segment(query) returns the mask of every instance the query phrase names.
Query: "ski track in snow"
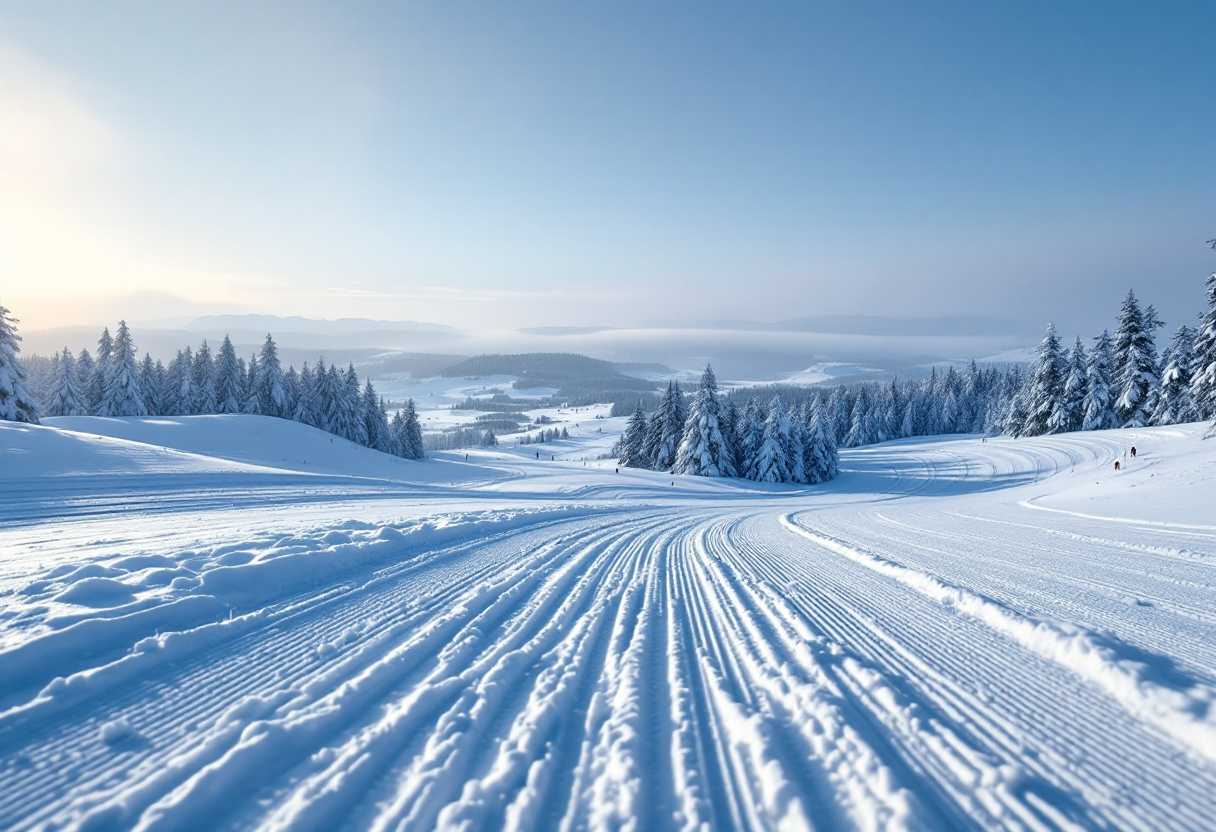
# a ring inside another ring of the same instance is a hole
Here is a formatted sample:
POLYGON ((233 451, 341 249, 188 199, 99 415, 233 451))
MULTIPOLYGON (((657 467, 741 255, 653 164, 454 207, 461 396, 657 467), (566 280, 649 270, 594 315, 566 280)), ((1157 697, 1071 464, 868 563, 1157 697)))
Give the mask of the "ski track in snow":
MULTIPOLYGON (((552 830, 616 829, 1111 830, 1210 829, 1216 811, 1216 526, 1058 504, 1059 483, 1095 482, 1128 445, 1127 435, 1112 432, 1018 442, 965 440, 894 443, 845 453, 842 478, 829 486, 781 494, 671 487, 666 476, 576 471, 540 498, 544 477, 522 486, 526 459, 445 487, 281 474, 225 486, 222 474, 185 475, 127 500, 124 483, 76 482, 57 521, 53 486, 32 484, 0 528, 0 827, 13 829, 552 830)), ((1147 460, 1126 483, 1147 484, 1168 437, 1148 431, 1134 434, 1147 460)))

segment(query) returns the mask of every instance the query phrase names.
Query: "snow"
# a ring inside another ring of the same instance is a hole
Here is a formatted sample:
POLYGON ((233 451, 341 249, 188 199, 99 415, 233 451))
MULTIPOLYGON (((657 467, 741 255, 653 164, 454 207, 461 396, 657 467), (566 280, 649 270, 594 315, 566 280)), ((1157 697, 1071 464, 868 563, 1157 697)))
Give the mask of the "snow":
MULTIPOLYGON (((1216 450, 1201 424, 1005 440, 961 437, 906 440, 842 451, 840 477, 812 487, 620 470, 605 455, 627 422, 599 408, 541 410, 569 440, 437 454, 423 462, 400 461, 293 422, 257 416, 47 419, 44 427, 0 422, 0 812, 5 828, 176 829, 227 829, 1209 829, 1216 804, 1216 524, 1211 512, 1216 450)), ((442 401, 463 400, 474 381, 446 379, 442 401)))

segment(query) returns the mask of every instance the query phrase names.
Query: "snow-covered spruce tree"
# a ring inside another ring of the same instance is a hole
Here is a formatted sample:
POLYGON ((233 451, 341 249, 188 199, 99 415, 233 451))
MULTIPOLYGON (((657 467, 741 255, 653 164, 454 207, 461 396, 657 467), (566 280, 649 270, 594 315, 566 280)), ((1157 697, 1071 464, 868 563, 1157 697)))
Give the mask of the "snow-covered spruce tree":
POLYGON ((737 475, 733 460, 734 452, 727 435, 723 433, 721 422, 721 404, 719 400, 716 379, 711 367, 707 365, 686 418, 676 456, 675 472, 706 477, 733 477, 737 475))
POLYGON ((1197 419, 1205 420, 1216 418, 1216 273, 1212 273, 1206 280, 1205 286, 1208 300, 1208 308, 1201 316, 1193 348, 1193 374, 1191 384, 1191 398, 1197 419))
POLYGON ((348 364, 348 369, 343 378, 343 394, 341 398, 345 428, 344 437, 357 444, 366 445, 367 441, 366 428, 361 417, 360 394, 360 386, 358 376, 352 364, 348 364))
POLYGON ((812 398, 807 421, 808 442, 804 452, 804 469, 808 482, 813 483, 828 481, 838 475, 838 452, 833 432, 825 416, 824 410, 817 398, 812 398))
POLYGON ((395 456, 404 457, 405 425, 403 414, 401 410, 397 410, 394 414, 389 423, 389 453, 395 456))
POLYGON ((197 393, 197 413, 202 414, 214 414, 219 412, 218 396, 216 385, 216 371, 215 362, 205 338, 195 353, 192 369, 193 382, 197 393))
POLYGON ((82 348, 76 357, 77 379, 78 388, 81 392, 82 400, 86 408, 86 413, 80 415, 87 415, 90 406, 89 397, 89 390, 96 368, 95 361, 87 348, 82 348))
POLYGON ((283 373, 277 352, 277 347, 271 335, 268 333, 258 356, 257 374, 254 380, 252 392, 257 396, 259 412, 265 415, 289 418, 287 395, 284 386, 283 373))
POLYGON ((46 416, 74 416, 87 415, 87 407, 79 383, 75 358, 65 346, 55 367, 55 375, 46 409, 46 416))
POLYGON ((661 405, 656 408, 647 421, 647 425, 643 447, 643 455, 647 462, 647 468, 654 469, 656 456, 662 440, 663 430, 663 409, 661 405))
POLYGON ((661 403, 658 411, 661 416, 661 432, 653 460, 654 470, 670 472, 674 469, 684 426, 685 410, 679 385, 675 382, 669 382, 668 390, 661 403))
POLYGON ((1016 379, 1017 385, 1009 397, 1005 412, 1002 429, 1004 433, 1015 438, 1023 435, 1028 419, 1029 384, 1020 374, 1016 379))
POLYGON ((645 452, 647 421, 640 398, 622 436, 620 447, 619 462, 621 466, 633 468, 650 468, 650 460, 646 457, 645 452))
POLYGON ((1087 387, 1084 403, 1084 411, 1082 430, 1105 430, 1116 426, 1114 406, 1113 381, 1113 345, 1108 332, 1105 330, 1094 339, 1095 343, 1089 354, 1087 369, 1087 387))
POLYGON ((837 386, 829 398, 824 416, 828 427, 833 433, 833 438, 838 447, 843 445, 850 426, 849 416, 851 408, 850 396, 846 388, 842 386, 837 386))
POLYGON ((1025 396, 1026 415, 1021 434, 1028 436, 1038 436, 1062 431, 1065 420, 1062 409, 1064 386, 1064 364, 1058 337, 1053 323, 1049 323, 1044 337, 1039 346, 1038 357, 1025 396))
POLYGON ((736 461, 736 469, 740 476, 749 477, 763 436, 763 413, 760 403, 755 397, 751 397, 746 404, 736 424, 736 461))
POLYGON ((316 369, 315 386, 316 410, 316 426, 320 429, 340 436, 340 403, 341 381, 335 365, 331 363, 326 370, 323 358, 321 358, 316 369))
POLYGON ((768 414, 764 424, 763 433, 755 456, 747 478, 759 482, 791 482, 791 470, 787 455, 789 445, 788 441, 789 425, 785 409, 779 396, 775 396, 768 406, 768 414))
POLYGON ((318 372, 310 368, 306 361, 300 374, 299 391, 292 417, 296 421, 315 427, 319 427, 318 378, 324 375, 324 368, 322 364, 317 365, 318 372))
POLYGON ((965 417, 962 404, 959 400, 959 386, 957 374, 951 365, 942 381, 938 414, 939 432, 943 434, 950 434, 958 432, 959 421, 965 421, 965 417))
POLYGON ((113 339, 106 327, 99 339, 96 362, 87 384, 87 394, 91 414, 99 414, 100 403, 105 391, 106 382, 109 376, 111 356, 113 348, 113 339))
POLYGON ((143 393, 144 405, 149 416, 159 416, 166 415, 164 411, 162 382, 164 373, 163 365, 158 362, 154 363, 149 353, 145 353, 144 357, 140 364, 140 386, 143 393))
POLYGON ((1158 323, 1154 315, 1148 320, 1140 308, 1133 292, 1130 290, 1122 305, 1114 340, 1114 384, 1116 421, 1120 427, 1139 427, 1147 425, 1150 419, 1147 409, 1157 377, 1156 359, 1152 331, 1158 323))
POLYGON ((852 399, 852 406, 849 418, 849 428, 843 443, 846 447, 856 447, 864 445, 873 444, 875 440, 871 435, 872 421, 867 417, 871 406, 871 399, 868 385, 859 385, 852 399))
POLYGON ((1088 388, 1087 359, 1080 337, 1078 335, 1065 360, 1066 369, 1061 407, 1059 411, 1060 419, 1059 430, 1065 432, 1081 430, 1085 416, 1085 401, 1088 388))
POLYGON ((229 337, 226 335, 216 356, 214 373, 215 387, 216 412, 222 414, 236 414, 241 412, 245 390, 244 375, 233 345, 229 337))
POLYGON ((805 483, 809 481, 805 465, 806 450, 809 438, 805 424, 801 421, 799 408, 794 404, 786 411, 786 422, 789 430, 785 436, 786 460, 790 471, 790 482, 805 483))
POLYGON ((425 449, 421 429, 414 402, 412 398, 407 400, 405 408, 404 419, 403 456, 409 459, 420 460, 425 457, 425 449))
POLYGON ((169 364, 166 379, 166 398, 170 415, 194 415, 197 399, 196 390, 193 380, 193 350, 188 346, 183 350, 179 350, 169 364))
POLYGON ((282 418, 289 419, 293 418, 300 395, 300 377, 293 365, 289 365, 288 369, 284 374, 283 386, 286 399, 286 406, 282 418))
POLYGON ((251 356, 246 367, 245 398, 242 404, 241 413, 249 415, 262 415, 261 400, 257 387, 257 383, 260 371, 256 354, 251 356))
POLYGON ((370 448, 381 451, 387 451, 389 444, 387 434, 388 427, 385 414, 380 398, 377 394, 369 377, 365 384, 360 404, 360 414, 364 427, 365 445, 370 448))
POLYGON ((115 417, 136 416, 146 416, 147 412, 140 383, 140 374, 136 356, 136 349, 125 321, 120 321, 117 336, 113 342, 109 365, 109 373, 102 399, 98 407, 98 415, 115 417))
POLYGON ((1191 384, 1193 375, 1195 332, 1192 328, 1182 325, 1176 330, 1164 357, 1165 365, 1161 375, 1160 385, 1151 419, 1154 425, 1178 424, 1194 420, 1196 416, 1191 397, 1191 384))
POLYGON ((723 433, 727 438, 732 450, 731 462, 735 464, 736 471, 740 470, 737 464, 738 450, 736 446, 737 438, 737 425, 740 417, 740 413, 733 399, 727 397, 722 403, 720 414, 720 427, 723 433))
POLYGON ((0 305, 0 420, 38 424, 42 408, 28 389, 26 369, 19 359, 21 337, 17 333, 16 325, 19 321, 11 316, 10 310, 0 305))

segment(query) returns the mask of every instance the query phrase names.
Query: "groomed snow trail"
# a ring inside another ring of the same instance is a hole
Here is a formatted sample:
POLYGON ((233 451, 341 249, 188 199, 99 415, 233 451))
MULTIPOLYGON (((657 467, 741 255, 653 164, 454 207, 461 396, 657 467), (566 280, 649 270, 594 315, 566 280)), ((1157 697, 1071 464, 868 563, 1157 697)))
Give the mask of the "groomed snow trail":
MULTIPOLYGON (((15 829, 727 830, 1211 829, 1216 811, 1216 526, 1157 518, 1132 491, 1144 513, 1107 515, 1059 502, 1060 482, 1097 482, 1127 441, 1114 433, 1027 442, 920 442, 847 453, 845 475, 832 487, 780 493, 679 490, 653 476, 634 486, 609 473, 579 474, 599 502, 460 491, 461 512, 414 489, 395 506, 388 486, 327 491, 287 512, 277 486, 268 512, 212 511, 210 531, 167 530, 160 562, 148 552, 172 507, 124 518, 131 528, 116 538, 113 513, 79 516, 49 533, 27 517, 0 532, 3 551, 46 558, 41 572, 3 574, 0 664, 0 826, 15 829), (90 547, 104 555, 84 567, 62 567, 62 553, 90 547)), ((1169 470, 1166 441, 1150 432, 1134 439, 1144 450, 1143 481, 1169 470)))

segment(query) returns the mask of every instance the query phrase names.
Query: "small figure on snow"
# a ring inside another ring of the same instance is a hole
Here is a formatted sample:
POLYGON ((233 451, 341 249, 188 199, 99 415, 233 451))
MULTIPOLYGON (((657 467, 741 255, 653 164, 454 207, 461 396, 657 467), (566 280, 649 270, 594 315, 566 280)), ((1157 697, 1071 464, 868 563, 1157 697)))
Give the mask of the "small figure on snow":
POLYGON ((1117 473, 1120 470, 1121 464, 1119 460, 1116 460, 1114 464, 1114 469, 1117 473))
POLYGON ((1131 446, 1130 451, 1132 458, 1136 457, 1137 451, 1136 446, 1131 446))

